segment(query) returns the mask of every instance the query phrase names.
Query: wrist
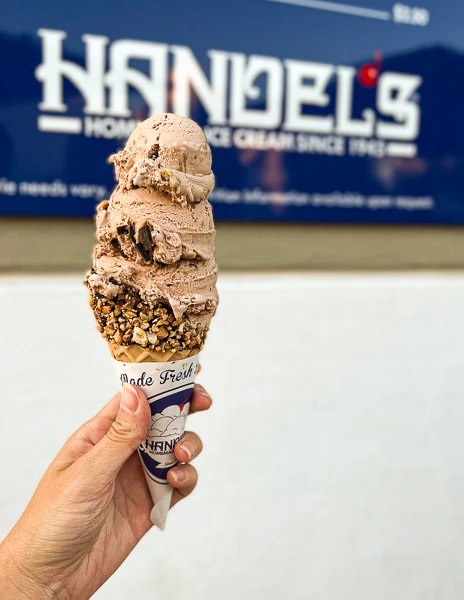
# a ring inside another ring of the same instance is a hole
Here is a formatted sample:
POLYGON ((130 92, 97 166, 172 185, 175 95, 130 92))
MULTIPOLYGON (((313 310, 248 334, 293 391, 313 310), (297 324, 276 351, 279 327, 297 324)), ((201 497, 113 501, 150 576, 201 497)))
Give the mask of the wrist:
POLYGON ((42 580, 40 574, 27 566, 25 559, 25 555, 15 548, 13 543, 7 539, 0 546, 0 598, 3 600, 68 600, 68 596, 60 591, 58 587, 53 586, 42 580))

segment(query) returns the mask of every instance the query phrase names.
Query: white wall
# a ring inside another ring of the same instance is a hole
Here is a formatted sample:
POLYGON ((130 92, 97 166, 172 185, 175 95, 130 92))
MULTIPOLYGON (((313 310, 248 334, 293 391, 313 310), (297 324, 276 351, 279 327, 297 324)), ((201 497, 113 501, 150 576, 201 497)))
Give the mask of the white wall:
MULTIPOLYGON (((200 378, 214 396, 215 404, 209 414, 191 416, 190 426, 202 435, 206 449, 197 462, 201 480, 195 495, 174 509, 165 532, 151 531, 115 576, 95 597, 99 600, 252 600, 310 599, 333 600, 458 600, 464 587, 464 275, 306 275, 284 276, 221 276, 221 304, 202 358, 204 369, 200 378)), ((68 435, 102 406, 116 389, 109 353, 97 333, 80 278, 0 278, 0 312, 2 316, 0 454, 0 536, 4 536, 20 514, 45 468, 68 435), (72 381, 70 393, 60 394, 60 386, 72 381)))

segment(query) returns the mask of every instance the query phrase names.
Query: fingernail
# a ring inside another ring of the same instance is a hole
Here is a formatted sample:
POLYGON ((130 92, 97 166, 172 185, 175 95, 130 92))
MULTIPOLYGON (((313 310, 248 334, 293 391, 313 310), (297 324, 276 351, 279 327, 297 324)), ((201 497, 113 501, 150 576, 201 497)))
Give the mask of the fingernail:
POLYGON ((203 395, 206 396, 211 399, 211 397, 205 389, 201 384, 196 384, 199 392, 203 395))
POLYGON ((125 383, 123 386, 121 394, 121 407, 128 412, 135 413, 137 409, 139 404, 138 395, 136 389, 132 385, 125 383))
POLYGON ((176 483, 181 483, 186 480, 186 475, 184 469, 180 468, 178 468, 170 471, 171 475, 175 482, 176 483))
POLYGON ((196 447, 193 443, 189 441, 186 441, 181 443, 180 447, 187 455, 190 460, 194 455, 196 451, 196 447))

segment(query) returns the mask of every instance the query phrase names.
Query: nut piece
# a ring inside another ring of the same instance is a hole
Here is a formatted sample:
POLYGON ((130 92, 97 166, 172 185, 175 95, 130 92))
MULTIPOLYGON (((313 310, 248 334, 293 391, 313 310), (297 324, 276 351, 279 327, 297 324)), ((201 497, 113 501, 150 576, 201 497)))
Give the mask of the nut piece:
POLYGON ((147 335, 149 343, 152 345, 156 345, 158 340, 158 338, 156 334, 152 333, 148 333, 147 335))
POLYGON ((98 329, 109 342, 113 341, 121 345, 136 344, 144 348, 150 347, 155 348, 160 352, 170 352, 177 349, 190 350, 195 348, 202 349, 208 331, 194 328, 189 323, 181 318, 176 319, 170 307, 161 302, 149 305, 136 291, 121 287, 116 297, 111 299, 97 293, 92 293, 90 302, 96 317, 98 329))
POLYGON ((142 346, 145 347, 148 345, 148 337, 145 331, 138 327, 135 327, 134 330, 132 338, 132 342, 133 342, 142 346))
POLYGON ((158 331, 157 334, 158 338, 163 339, 167 338, 170 335, 165 327, 161 327, 158 331))

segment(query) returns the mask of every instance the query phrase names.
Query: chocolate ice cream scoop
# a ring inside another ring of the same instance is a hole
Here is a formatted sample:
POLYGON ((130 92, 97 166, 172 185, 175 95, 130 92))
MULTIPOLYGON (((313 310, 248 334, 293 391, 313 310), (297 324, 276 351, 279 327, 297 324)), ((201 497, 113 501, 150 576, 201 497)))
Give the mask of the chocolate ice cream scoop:
POLYGON ((125 149, 109 158, 115 165, 116 176, 122 187, 128 189, 135 187, 161 190, 169 194, 172 200, 181 203, 184 207, 187 202, 200 202, 208 197, 214 188, 214 176, 211 170, 212 159, 209 145, 203 130, 192 120, 172 114, 162 114, 153 117, 139 124, 129 138, 125 149))
POLYGON ((217 269, 214 257, 214 226, 208 198, 214 187, 214 176, 211 170, 211 152, 203 130, 190 119, 171 114, 161 114, 150 118, 138 125, 130 136, 124 149, 109 159, 114 163, 118 184, 109 201, 102 202, 97 209, 97 236, 99 243, 95 249, 93 268, 86 279, 91 293, 91 303, 101 331, 111 345, 128 346, 136 344, 159 353, 200 351, 218 302, 216 286, 217 269))

